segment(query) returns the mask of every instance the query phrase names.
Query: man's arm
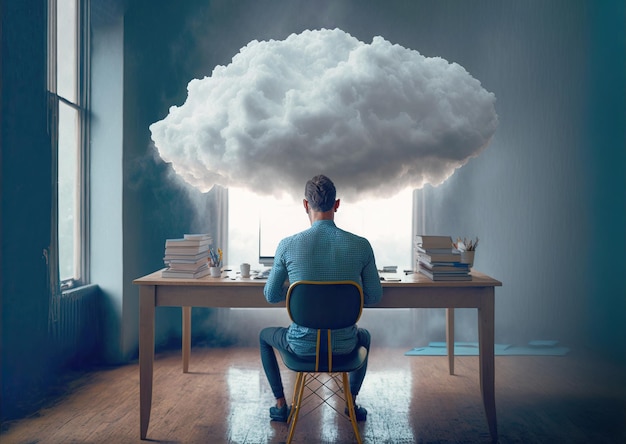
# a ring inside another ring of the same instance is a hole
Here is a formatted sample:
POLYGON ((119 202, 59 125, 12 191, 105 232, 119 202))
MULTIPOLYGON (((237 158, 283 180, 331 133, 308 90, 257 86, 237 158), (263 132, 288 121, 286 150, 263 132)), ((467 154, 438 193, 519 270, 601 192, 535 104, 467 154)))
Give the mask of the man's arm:
POLYGON ((367 246, 369 259, 366 264, 362 272, 362 277, 364 297, 364 304, 369 305, 378 303, 382 297, 382 287, 373 252, 371 246, 368 241, 367 246))
POLYGON ((264 293, 266 300, 270 303, 278 303, 285 300, 288 288, 285 284, 287 282, 288 274, 283 259, 283 252, 282 241, 277 248, 273 265, 264 288, 264 293))

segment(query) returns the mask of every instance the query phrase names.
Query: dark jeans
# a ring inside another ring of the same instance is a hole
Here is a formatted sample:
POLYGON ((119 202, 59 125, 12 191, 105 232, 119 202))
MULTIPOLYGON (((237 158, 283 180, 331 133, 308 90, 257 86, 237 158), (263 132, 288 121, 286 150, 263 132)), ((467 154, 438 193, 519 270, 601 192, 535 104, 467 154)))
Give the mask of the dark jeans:
MULTIPOLYGON (((273 348, 291 351, 286 339, 287 333, 287 328, 283 327, 269 327, 262 330, 260 334, 260 351, 262 364, 272 391, 276 399, 284 397, 284 391, 277 358, 273 348)), ((350 384, 350 389, 354 397, 358 394, 363 382, 367 368, 367 358, 364 365, 355 372, 351 372, 349 376, 350 384)), ((370 334, 366 329, 357 328, 357 346, 364 346, 369 352, 371 340, 370 334)))

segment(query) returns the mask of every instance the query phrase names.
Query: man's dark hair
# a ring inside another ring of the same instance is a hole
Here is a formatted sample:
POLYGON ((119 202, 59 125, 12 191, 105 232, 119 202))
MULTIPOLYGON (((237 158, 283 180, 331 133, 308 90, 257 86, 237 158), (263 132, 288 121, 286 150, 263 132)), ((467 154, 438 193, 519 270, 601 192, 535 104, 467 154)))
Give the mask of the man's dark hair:
POLYGON ((328 211, 333 208, 336 198, 336 190, 332 181, 327 177, 323 175, 318 175, 307 181, 305 188, 305 197, 308 202, 310 207, 315 211, 324 212, 328 211))

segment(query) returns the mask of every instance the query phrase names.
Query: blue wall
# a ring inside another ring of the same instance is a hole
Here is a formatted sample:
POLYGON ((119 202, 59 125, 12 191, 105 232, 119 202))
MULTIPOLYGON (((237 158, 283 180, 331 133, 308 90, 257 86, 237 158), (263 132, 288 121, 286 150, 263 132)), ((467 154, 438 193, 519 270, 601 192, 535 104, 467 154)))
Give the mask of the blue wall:
MULTIPOLYGON (((271 1, 214 2, 197 0, 180 3, 163 0, 126 2, 111 0, 94 3, 94 114, 92 166, 94 177, 92 276, 102 290, 104 360, 123 363, 137 356, 138 292, 131 280, 161 267, 164 239, 188 231, 214 231, 214 198, 187 189, 171 177, 171 169, 152 154, 148 124, 165 117, 169 106, 184 102, 188 80, 208 75, 216 65, 225 63, 252 39, 282 38, 306 28, 339 27, 366 42, 376 35, 429 55, 460 63, 490 91, 496 93, 500 126, 490 147, 441 186, 420 191, 426 205, 426 226, 430 232, 482 237, 475 266, 503 281, 504 286, 497 290, 496 339, 504 343, 554 337, 576 348, 588 346, 626 362, 625 218, 626 190, 624 27, 625 7, 622 1, 400 1, 288 2, 278 5, 271 1)), ((48 303, 47 269, 41 252, 50 244, 51 162, 46 129, 45 82, 45 1, 2 1, 2 107, 1 202, 2 416, 17 405, 33 406, 58 371, 48 358, 48 303)), ((164 344, 180 336, 180 309, 157 309, 157 343, 164 344)), ((460 313, 457 333, 470 339, 475 333, 471 313, 460 313)), ((209 329, 200 334, 219 334, 209 329)))
POLYGON ((48 296, 47 267, 43 252, 50 244, 51 178, 51 158, 47 133, 45 52, 46 46, 45 36, 46 10, 45 2, 1 2, 1 31, 2 75, 0 88, 1 100, 1 152, 0 156, 1 204, 0 254, 1 276, 1 324, 0 363, 2 371, 0 413, 3 417, 8 410, 23 411, 40 397, 41 392, 50 380, 48 354, 48 296))
POLYGON ((589 319, 586 330, 594 344, 602 344, 602 351, 610 355, 615 354, 622 362, 626 362, 626 284, 624 273, 626 269, 626 186, 626 56, 626 34, 624 26, 626 22, 626 4, 622 2, 603 2, 590 9, 590 44, 589 62, 586 67, 590 81, 586 90, 588 104, 585 115, 588 120, 588 128, 584 138, 587 151, 589 178, 589 204, 586 216, 590 227, 586 241, 589 248, 587 261, 590 284, 586 300, 589 319))
MULTIPOLYGON (((496 94, 500 125, 493 142, 486 152, 461 169, 442 187, 424 189, 428 231, 481 237, 476 266, 503 281, 504 286, 497 291, 496 336, 500 343, 520 343, 533 339, 557 339, 579 350, 583 347, 608 352, 622 360, 626 359, 626 332, 624 322, 626 287, 619 275, 626 269, 624 256, 626 219, 624 213, 626 183, 624 41, 624 5, 617 2, 510 2, 497 10, 487 9, 475 28, 464 29, 463 37, 476 44, 469 55, 459 48, 456 56, 488 89, 496 94)), ((468 314, 457 319, 465 331, 476 329, 468 314)))
MULTIPOLYGON (((126 17, 126 58, 132 58, 132 67, 126 67, 125 87, 133 91, 133 121, 142 123, 132 130, 132 148, 139 156, 149 151, 147 125, 166 116, 169 106, 184 103, 188 80, 209 75, 216 65, 227 65, 240 48, 253 39, 280 39, 307 28, 339 27, 367 43, 375 34, 429 56, 440 56, 462 65, 496 96, 500 125, 489 148, 462 168, 440 187, 427 187, 419 193, 425 204, 426 232, 482 238, 475 267, 503 281, 504 286, 497 291, 496 338, 498 342, 522 344, 533 339, 556 339, 571 347, 609 351, 626 360, 625 285, 615 270, 626 270, 624 255, 607 253, 609 244, 624 251, 625 162, 624 115, 624 5, 617 1, 595 3, 584 1, 483 1, 345 2, 287 3, 277 6, 275 2, 186 2, 184 7, 153 8, 153 3, 134 3, 126 17)), ((456 320, 459 340, 475 340, 477 335, 474 311, 460 312, 456 320)), ((137 191, 136 203, 140 205, 148 187, 137 191)), ((443 323, 443 313, 432 313, 443 323)))

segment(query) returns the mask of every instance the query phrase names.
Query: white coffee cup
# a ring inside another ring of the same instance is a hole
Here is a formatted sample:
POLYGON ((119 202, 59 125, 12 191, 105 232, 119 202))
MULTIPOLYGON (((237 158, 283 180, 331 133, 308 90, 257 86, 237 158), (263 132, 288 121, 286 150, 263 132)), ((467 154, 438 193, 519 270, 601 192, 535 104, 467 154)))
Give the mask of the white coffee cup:
POLYGON ((248 263, 242 263, 240 266, 241 277, 247 278, 250 277, 250 264, 248 263))

